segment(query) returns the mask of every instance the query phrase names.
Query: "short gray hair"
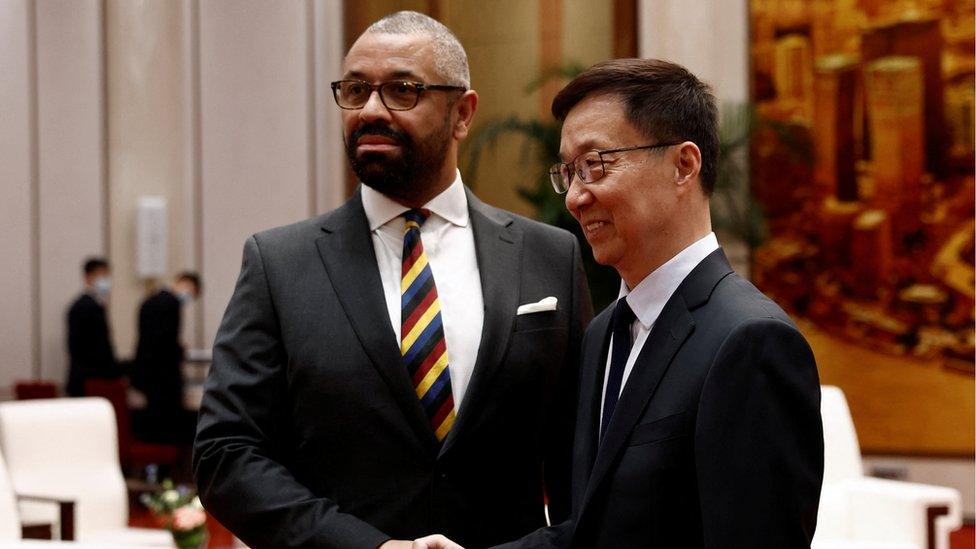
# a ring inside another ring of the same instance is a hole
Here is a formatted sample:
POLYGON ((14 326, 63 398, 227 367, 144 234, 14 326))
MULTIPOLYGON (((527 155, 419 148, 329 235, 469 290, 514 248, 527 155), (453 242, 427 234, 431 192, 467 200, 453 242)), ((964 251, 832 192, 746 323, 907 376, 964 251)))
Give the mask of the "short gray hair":
POLYGON ((413 11, 400 11, 381 18, 366 29, 363 34, 374 33, 399 34, 419 34, 428 36, 432 39, 435 59, 435 68, 441 78, 447 80, 438 84, 461 86, 470 90, 470 75, 466 53, 456 36, 449 28, 429 16, 413 11))

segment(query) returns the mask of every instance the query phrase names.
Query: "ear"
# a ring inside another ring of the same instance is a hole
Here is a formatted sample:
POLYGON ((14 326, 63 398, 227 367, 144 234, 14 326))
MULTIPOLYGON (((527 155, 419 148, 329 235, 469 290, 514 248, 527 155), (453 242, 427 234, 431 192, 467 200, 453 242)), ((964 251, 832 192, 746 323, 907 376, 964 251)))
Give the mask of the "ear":
POLYGON ((454 109, 457 114, 457 119, 454 124, 453 135, 456 140, 460 141, 466 138, 472 125, 477 108, 479 96, 474 90, 468 90, 455 102, 454 109))
POLYGON ((700 150, 697 145, 690 141, 686 141, 680 144, 675 158, 676 176, 676 183, 679 185, 685 185, 690 182, 697 180, 701 167, 702 159, 700 150))

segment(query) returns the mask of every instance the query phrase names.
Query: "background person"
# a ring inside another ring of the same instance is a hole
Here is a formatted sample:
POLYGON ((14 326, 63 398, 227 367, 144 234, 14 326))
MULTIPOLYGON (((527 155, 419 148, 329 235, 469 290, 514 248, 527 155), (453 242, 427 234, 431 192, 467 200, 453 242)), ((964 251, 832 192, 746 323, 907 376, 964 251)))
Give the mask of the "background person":
POLYGON ((86 260, 83 265, 84 292, 70 305, 66 316, 69 365, 66 392, 67 396, 85 396, 85 380, 93 378, 117 378, 121 376, 121 371, 115 356, 108 326, 105 306, 111 290, 110 268, 107 259, 100 257, 94 257, 86 260))
POLYGON ((187 444, 192 443, 197 413, 184 409, 182 366, 185 353, 180 338, 183 306, 198 298, 201 290, 200 276, 193 272, 182 272, 169 287, 160 290, 144 300, 139 309, 138 322, 138 343, 131 373, 132 385, 146 396, 147 407, 135 416, 137 437, 148 442, 187 444))

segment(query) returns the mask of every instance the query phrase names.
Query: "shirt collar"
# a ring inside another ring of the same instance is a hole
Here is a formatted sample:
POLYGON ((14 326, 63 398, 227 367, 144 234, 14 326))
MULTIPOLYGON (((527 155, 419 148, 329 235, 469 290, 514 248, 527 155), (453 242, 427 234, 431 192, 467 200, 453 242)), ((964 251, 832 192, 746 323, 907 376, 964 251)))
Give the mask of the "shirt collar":
MULTIPOLYGON (((428 210, 449 222, 460 227, 467 227, 469 220, 469 216, 467 200, 460 172, 456 170, 456 177, 450 186, 423 206, 428 210)), ((361 195, 364 208, 371 232, 400 216, 409 209, 370 187, 361 184, 361 195)))
POLYGON ((681 283, 702 260, 719 247, 715 234, 712 232, 687 247, 651 273, 640 282, 631 292, 622 280, 619 297, 626 297, 628 303, 638 319, 645 329, 649 329, 655 322, 669 299, 681 283))

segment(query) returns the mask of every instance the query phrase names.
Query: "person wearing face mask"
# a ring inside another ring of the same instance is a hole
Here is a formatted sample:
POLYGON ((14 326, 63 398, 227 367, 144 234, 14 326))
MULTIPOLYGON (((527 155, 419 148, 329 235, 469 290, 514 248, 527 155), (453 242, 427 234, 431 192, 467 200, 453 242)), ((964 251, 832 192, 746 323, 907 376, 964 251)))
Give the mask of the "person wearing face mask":
POLYGON ((71 305, 67 314, 67 323, 69 362, 69 368, 65 393, 69 396, 85 396, 84 385, 87 378, 120 378, 121 372, 115 357, 108 326, 105 307, 111 287, 109 264, 103 257, 93 257, 86 260, 83 265, 85 290, 71 305))
POLYGON ((198 297, 201 288, 200 277, 194 272, 183 272, 177 276, 170 286, 162 289, 147 298, 140 307, 138 319, 138 343, 131 374, 132 385, 146 395, 147 407, 134 419, 138 438, 149 442, 185 444, 192 440, 196 414, 184 409, 182 404, 183 384, 181 367, 184 357, 184 349, 179 340, 182 306, 190 303, 198 297))

